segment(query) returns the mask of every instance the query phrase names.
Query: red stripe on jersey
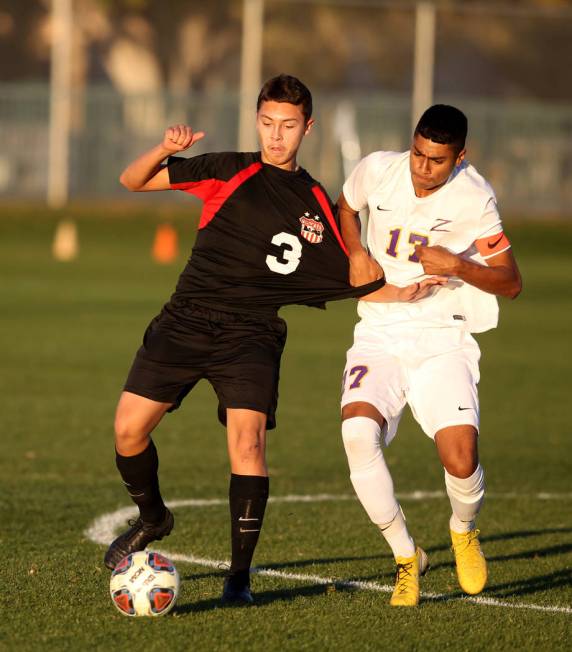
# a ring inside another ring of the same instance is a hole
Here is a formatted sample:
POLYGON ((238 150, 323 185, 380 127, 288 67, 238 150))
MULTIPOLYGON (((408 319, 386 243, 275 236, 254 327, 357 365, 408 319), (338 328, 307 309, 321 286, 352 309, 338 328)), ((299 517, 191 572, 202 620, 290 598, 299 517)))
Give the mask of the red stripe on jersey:
POLYGON ((203 181, 191 182, 184 182, 171 184, 171 188, 174 190, 180 190, 197 197, 205 202, 217 192, 226 182, 214 179, 208 179, 203 181))
POLYGON ((339 230, 327 198, 323 190, 318 186, 313 186, 312 191, 319 203, 329 223, 340 246, 346 255, 349 256, 348 250, 344 243, 339 230))
POLYGON ((210 197, 204 205, 199 224, 199 229, 205 228, 214 217, 218 211, 228 198, 245 182, 252 176, 262 169, 262 162, 255 162, 239 172, 221 186, 214 195, 210 197))
POLYGON ((186 182, 170 185, 174 189, 183 191, 198 197, 204 201, 203 209, 201 215, 198 228, 201 229, 207 226, 228 198, 245 182, 252 176, 262 169, 262 162, 255 162, 250 165, 236 174, 227 181, 223 181, 215 179, 211 179, 195 182, 186 182))

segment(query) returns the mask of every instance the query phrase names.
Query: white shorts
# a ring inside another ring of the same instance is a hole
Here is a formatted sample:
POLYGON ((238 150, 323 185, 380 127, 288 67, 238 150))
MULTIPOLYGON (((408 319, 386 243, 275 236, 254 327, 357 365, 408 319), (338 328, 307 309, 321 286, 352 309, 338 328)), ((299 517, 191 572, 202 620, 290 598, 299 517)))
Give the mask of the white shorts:
POLYGON ((347 361, 343 377, 341 406, 356 402, 366 402, 375 406, 386 420, 384 431, 385 445, 389 444, 395 435, 404 407, 408 403, 416 420, 431 439, 440 429, 455 425, 473 425, 478 431, 479 423, 478 385, 480 349, 471 334, 455 328, 405 328, 401 325, 373 328, 362 321, 355 326, 353 347, 347 352, 347 361))

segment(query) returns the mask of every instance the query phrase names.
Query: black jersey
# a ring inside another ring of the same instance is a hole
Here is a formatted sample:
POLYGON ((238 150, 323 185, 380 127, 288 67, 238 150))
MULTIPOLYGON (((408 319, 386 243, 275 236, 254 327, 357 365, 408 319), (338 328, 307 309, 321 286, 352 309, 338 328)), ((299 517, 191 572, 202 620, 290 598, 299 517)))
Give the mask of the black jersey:
POLYGON ((202 155, 187 159, 172 157, 167 161, 171 187, 199 197, 204 203, 195 244, 190 258, 179 279, 173 300, 182 299, 224 310, 264 313, 274 313, 281 306, 291 304, 322 306, 325 301, 364 295, 384 285, 382 280, 355 289, 349 285, 349 262, 332 203, 323 188, 303 169, 288 171, 262 162, 260 153, 241 153, 229 152, 202 155))

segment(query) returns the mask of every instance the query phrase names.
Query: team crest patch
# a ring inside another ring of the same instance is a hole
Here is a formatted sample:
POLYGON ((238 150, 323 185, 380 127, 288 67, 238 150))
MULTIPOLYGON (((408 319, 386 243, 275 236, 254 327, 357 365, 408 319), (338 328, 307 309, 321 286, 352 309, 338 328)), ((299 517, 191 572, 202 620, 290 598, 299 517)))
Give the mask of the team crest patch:
POLYGON ((318 215, 311 217, 309 212, 307 212, 300 218, 301 228, 301 236, 311 243, 316 244, 321 243, 323 239, 324 225, 318 215))

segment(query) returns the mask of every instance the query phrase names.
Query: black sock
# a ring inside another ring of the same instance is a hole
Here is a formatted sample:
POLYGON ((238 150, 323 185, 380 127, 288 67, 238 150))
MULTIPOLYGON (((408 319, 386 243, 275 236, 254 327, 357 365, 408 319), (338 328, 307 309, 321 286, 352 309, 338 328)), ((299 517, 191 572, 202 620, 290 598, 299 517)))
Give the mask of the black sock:
POLYGON ((269 479, 266 477, 231 474, 229 498, 231 522, 232 559, 230 571, 234 574, 244 574, 247 578, 255 548, 257 544, 262 524, 269 491, 269 479))
POLYGON ((166 509, 159 490, 158 471, 159 462, 156 447, 151 439, 148 447, 142 452, 133 456, 123 456, 116 452, 116 464, 129 494, 134 503, 139 507, 141 519, 146 522, 153 523, 158 523, 164 518, 166 509))

